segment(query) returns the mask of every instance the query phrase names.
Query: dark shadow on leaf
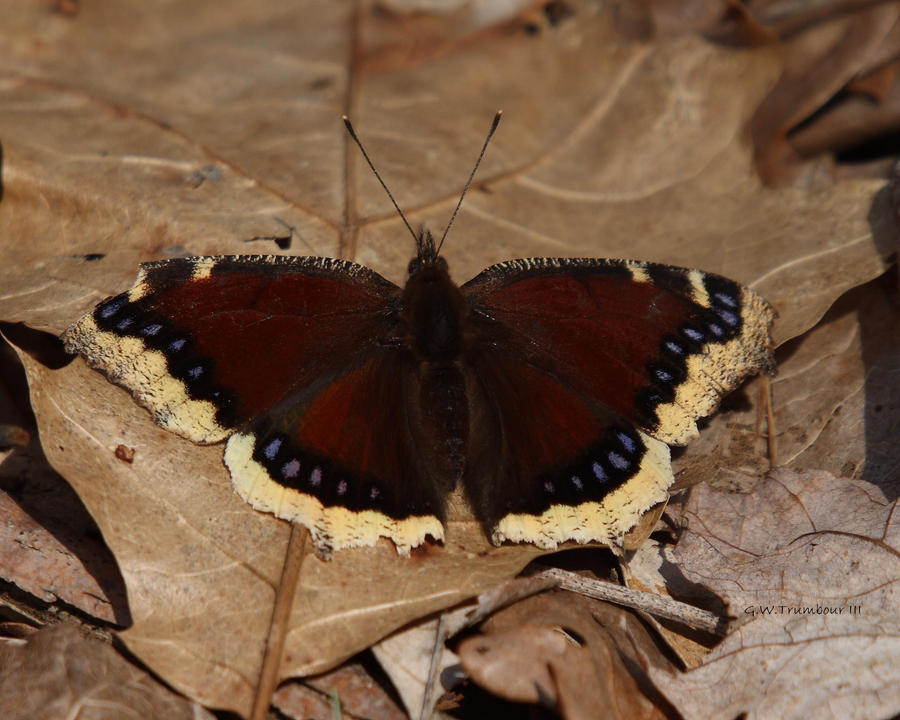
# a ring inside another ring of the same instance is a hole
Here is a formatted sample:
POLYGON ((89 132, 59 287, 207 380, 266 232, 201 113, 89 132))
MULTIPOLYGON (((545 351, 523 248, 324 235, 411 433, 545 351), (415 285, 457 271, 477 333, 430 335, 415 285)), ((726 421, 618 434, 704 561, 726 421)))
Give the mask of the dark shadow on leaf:
POLYGON ((75 357, 65 352, 62 341, 56 336, 50 333, 33 329, 21 323, 10 323, 0 322, 0 333, 10 342, 26 353, 39 363, 51 369, 56 370, 67 366, 75 357))
POLYGON ((900 433, 900 385, 897 381, 897 369, 900 365, 900 288, 898 284, 897 269, 893 268, 879 278, 858 290, 868 289, 868 294, 861 300, 858 315, 861 337, 863 364, 866 372, 864 417, 865 435, 865 459, 861 477, 879 487, 891 502, 900 496, 900 444, 896 441, 900 433))
MULTIPOLYGON (((31 431, 31 441, 28 446, 15 448, 0 464, 0 492, 5 492, 26 513, 76 556, 98 584, 109 602, 116 622, 119 626, 126 627, 132 625, 123 576, 112 553, 105 544, 100 530, 76 493, 49 464, 44 454, 41 442, 53 442, 52 438, 39 438, 34 417, 26 403, 20 410, 23 424, 31 431)), ((61 367, 72 359, 63 351, 61 342, 55 336, 28 328, 24 325, 2 324, 0 329, 9 340, 49 367, 61 367)), ((5 385, 12 399, 29 396, 24 369, 18 362, 8 363, 5 356, 2 366, 5 385)))

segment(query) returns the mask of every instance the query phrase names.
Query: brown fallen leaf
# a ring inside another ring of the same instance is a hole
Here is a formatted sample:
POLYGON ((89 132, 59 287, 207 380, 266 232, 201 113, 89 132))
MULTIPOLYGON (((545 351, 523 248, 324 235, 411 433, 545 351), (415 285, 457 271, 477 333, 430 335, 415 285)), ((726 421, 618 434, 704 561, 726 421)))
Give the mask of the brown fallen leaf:
MULTIPOLYGON (((889 276, 853 290, 840 299, 814 329, 776 351, 778 374, 772 382, 778 463, 796 470, 816 468, 848 477, 863 478, 878 485, 888 494, 897 493, 900 467, 900 446, 896 441, 900 420, 900 394, 895 376, 900 359, 900 315, 896 285, 889 276)), ((679 482, 687 486, 703 480, 718 486, 750 490, 767 471, 764 433, 758 432, 759 398, 754 381, 743 389, 743 406, 740 393, 726 400, 725 408, 673 464, 679 482)))
POLYGON ((864 177, 883 177, 890 161, 889 136, 898 127, 896 95, 897 77, 895 62, 900 46, 899 5, 895 2, 869 3, 848 3, 839 1, 786 3, 754 1, 731 5, 720 16, 719 26, 708 28, 709 35, 726 42, 778 44, 785 66, 781 79, 760 105, 751 125, 761 174, 770 182, 832 182, 837 178, 864 177))
POLYGON ((642 616, 645 622, 655 630, 661 639, 682 664, 684 668, 692 668, 699 665, 712 647, 719 641, 721 630, 726 624, 727 618, 722 615, 721 602, 710 593, 698 597, 697 587, 685 581, 672 557, 673 546, 652 540, 628 556, 627 571, 628 587, 666 597, 689 598, 693 607, 706 610, 717 619, 716 632, 693 632, 683 623, 676 624, 648 614, 642 616))
MULTIPOLYGON (((0 515, 3 519, 0 529, 0 578, 13 583, 46 603, 54 603, 60 600, 101 620, 112 623, 127 621, 127 615, 117 618, 115 611, 97 577, 103 577, 105 569, 96 565, 86 567, 78 556, 68 546, 73 540, 83 554, 88 552, 93 560, 99 560, 106 554, 106 561, 110 562, 108 551, 95 541, 96 548, 91 548, 91 541, 59 523, 49 523, 56 534, 30 516, 7 494, 0 492, 0 515)), ((114 568, 106 568, 106 574, 117 574, 114 568)), ((121 603, 124 608, 124 597, 119 597, 121 603)))
POLYGON ((447 640, 466 628, 478 624, 495 611, 555 586, 557 581, 534 577, 512 579, 497 585, 480 594, 473 604, 467 604, 445 612, 436 618, 430 618, 403 629, 380 641, 371 648, 373 653, 400 696, 411 718, 429 718, 443 692, 452 688, 444 683, 445 671, 458 664, 458 656, 446 646, 447 640))
POLYGON ((823 323, 800 342, 785 348, 787 357, 780 378, 773 384, 780 463, 797 470, 822 469, 836 475, 864 479, 877 485, 890 497, 900 489, 900 446, 897 441, 900 424, 900 390, 896 381, 896 370, 900 363, 900 308, 896 285, 891 277, 886 277, 849 293, 836 304, 823 323))
MULTIPOLYGON (((595 678, 580 676, 577 671, 583 667, 581 645, 560 628, 527 624, 502 632, 464 640, 459 648, 464 669, 475 682, 498 695, 515 702, 540 703, 555 707, 560 700, 555 676, 562 671, 564 678, 574 675, 579 683, 586 683, 590 689, 596 686, 595 678)), ((610 715, 610 704, 601 692, 583 702, 590 702, 604 715, 610 715)), ((608 664, 597 669, 598 674, 613 674, 608 664)))
POLYGON ((93 4, 71 20, 44 13, 37 4, 4 8, 5 70, 15 81, 4 86, 0 110, 4 132, 5 193, 0 219, 9 236, 29 241, 0 246, 1 317, 58 332, 96 301, 131 284, 139 261, 189 254, 278 251, 270 241, 244 242, 251 238, 290 235, 292 253, 350 256, 399 281, 412 247, 377 182, 349 149, 339 116, 348 111, 413 224, 444 226, 492 113, 502 105, 506 119, 444 252, 458 279, 468 278, 488 264, 517 256, 548 255, 634 257, 700 267, 750 283, 782 313, 776 339, 793 338, 814 323, 841 292, 882 272, 886 262, 872 235, 884 218, 867 216, 881 181, 850 181, 825 189, 770 190, 757 181, 742 128, 778 72, 777 57, 767 49, 731 51, 692 37, 643 44, 618 36, 613 12, 597 13, 571 2, 575 14, 538 37, 506 27, 478 35, 432 60, 368 69, 367 58, 391 42, 402 48, 415 36, 417 21, 407 20, 400 36, 390 19, 362 11, 354 67, 346 68, 349 17, 341 6, 248 10, 218 3, 205 13, 203 3, 161 9, 138 1, 93 4), (115 52, 116 26, 144 26, 141 42, 126 57, 115 52), (360 89, 349 107, 341 103, 351 69, 360 89), (37 31, 56 40, 38 47, 22 39, 37 31), (249 80, 248 55, 258 64, 249 80), (519 80, 528 67, 528 93, 519 80))
MULTIPOLYGON (((97 527, 72 489, 48 464, 41 448, 36 429, 30 423, 23 426, 27 442, 0 455, 0 577, 48 604, 50 612, 77 610, 106 622, 125 626, 130 623, 124 584, 114 558, 100 537, 97 527)), ((3 361, 4 380, 10 383, 11 395, 27 394, 27 385, 20 364, 15 369, 3 361)), ((0 354, 13 353, 12 347, 0 338, 0 354)))
POLYGON ((117 720, 130 717, 196 720, 213 720, 214 716, 194 703, 176 694, 102 642, 85 638, 75 628, 64 625, 55 625, 34 633, 24 640, 3 639, 0 643, 0 716, 9 720, 88 718, 92 720, 117 720))
MULTIPOLYGON (((649 689, 633 678, 620 656, 620 650, 610 633, 600 624, 594 614, 603 605, 565 592, 530 598, 496 614, 482 627, 483 633, 463 640, 458 649, 461 664, 472 680, 497 695, 516 702, 540 703, 557 708, 566 720, 598 718, 662 718, 667 716, 641 691, 649 689)), ((626 645, 633 672, 638 672, 633 654, 635 645, 626 645)), ((613 609, 603 618, 607 622, 625 611, 613 609)))
MULTIPOLYGON (((889 135, 900 123, 900 62, 895 61, 865 75, 854 78, 840 94, 840 102, 826 111, 812 123, 796 129, 790 136, 790 142, 800 156, 809 157, 831 151, 836 151, 852 158, 852 154, 865 158, 866 152, 877 160, 876 152, 884 136, 889 135)), ((894 44, 900 46, 900 24, 896 24, 894 44)))
POLYGON ((735 621, 733 631, 705 659, 701 666, 679 675, 651 670, 653 681, 686 718, 714 718, 742 716, 748 718, 859 718, 892 717, 900 711, 900 608, 897 509, 872 483, 839 478, 823 472, 797 473, 779 469, 749 495, 718 492, 703 486, 693 487, 681 521, 687 524, 674 555, 685 578, 721 595, 735 621))
POLYGON ((785 71, 778 84, 761 104, 752 121, 752 130, 760 172, 769 182, 783 182, 798 170, 800 157, 788 138, 788 131, 820 108, 854 77, 867 71, 878 59, 882 43, 900 16, 900 4, 895 2, 861 6, 849 13, 835 2, 832 12, 821 13, 817 18, 799 18, 798 27, 782 27, 783 46, 786 59, 785 71))
POLYGON ((383 639, 372 647, 372 652, 400 696, 410 718, 431 718, 436 702, 443 692, 438 681, 442 672, 458 663, 457 655, 444 646, 447 636, 443 617, 426 620, 383 639))

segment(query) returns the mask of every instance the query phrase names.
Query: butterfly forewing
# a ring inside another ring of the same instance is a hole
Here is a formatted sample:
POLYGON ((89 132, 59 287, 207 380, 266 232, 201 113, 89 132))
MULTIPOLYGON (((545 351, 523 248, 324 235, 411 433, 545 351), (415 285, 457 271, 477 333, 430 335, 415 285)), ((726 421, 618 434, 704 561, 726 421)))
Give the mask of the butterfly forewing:
POLYGON ((240 256, 188 258, 145 264, 132 290, 108 299, 68 329, 63 337, 68 350, 82 353, 90 364, 133 392, 161 425, 196 442, 217 442, 284 396, 293 387, 306 384, 336 366, 350 366, 354 358, 392 331, 392 321, 382 311, 399 294, 399 288, 364 267, 328 258, 292 258, 277 256, 240 256))
POLYGON ((696 420, 712 412, 723 394, 735 388, 745 376, 773 367, 768 332, 775 313, 760 297, 730 280, 700 271, 632 261, 576 259, 535 259, 510 261, 489 268, 462 287, 485 337, 501 337, 504 350, 547 372, 591 401, 601 404, 658 439, 671 444, 682 444, 697 434, 696 420))

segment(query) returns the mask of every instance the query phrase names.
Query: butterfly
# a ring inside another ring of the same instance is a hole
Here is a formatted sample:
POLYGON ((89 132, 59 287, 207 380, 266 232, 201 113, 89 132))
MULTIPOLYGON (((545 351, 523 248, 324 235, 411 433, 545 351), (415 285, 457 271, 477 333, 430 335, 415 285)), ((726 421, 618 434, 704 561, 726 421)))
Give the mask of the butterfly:
POLYGON ((616 544, 648 508, 665 500, 673 480, 668 445, 681 445, 697 435, 696 421, 712 412, 721 398, 753 373, 774 370, 770 332, 775 312, 759 295, 729 279, 697 270, 629 260, 544 258, 510 260, 489 267, 461 286, 454 282, 432 234, 421 229, 403 288, 360 264, 326 257, 252 256, 189 257, 143 264, 132 289, 103 301, 64 332, 65 347, 130 391, 161 426, 200 445, 226 441, 224 459, 237 493, 256 508, 305 525, 320 553, 391 539, 402 554, 429 539, 443 541, 448 495, 458 487, 491 542, 526 541, 548 549, 568 540, 616 544))

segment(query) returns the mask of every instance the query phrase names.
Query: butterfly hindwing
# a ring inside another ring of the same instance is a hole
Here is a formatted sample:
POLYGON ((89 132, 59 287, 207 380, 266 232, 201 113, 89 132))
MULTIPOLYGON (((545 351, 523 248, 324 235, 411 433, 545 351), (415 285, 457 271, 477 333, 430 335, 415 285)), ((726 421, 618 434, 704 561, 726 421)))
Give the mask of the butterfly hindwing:
POLYGON ((319 550, 374 544, 379 536, 390 537, 402 553, 423 542, 427 536, 437 540, 443 539, 444 495, 434 481, 407 421, 407 393, 413 377, 409 358, 402 349, 379 351, 342 375, 323 378, 309 387, 299 388, 229 439, 224 456, 237 492, 256 508, 307 525, 319 550))
POLYGON ((527 541, 548 549, 568 540, 617 544, 645 510, 666 499, 672 480, 668 446, 642 432, 609 409, 582 396, 551 375, 508 353, 486 348, 474 361, 476 391, 472 448, 465 483, 467 496, 488 537, 497 544, 505 540, 527 541))
POLYGON ((749 374, 773 368, 768 334, 774 313, 760 297, 730 280, 698 271, 635 261, 546 259, 514 260, 490 267, 460 288, 470 305, 477 338, 473 361, 481 389, 474 404, 485 409, 473 413, 481 437, 496 450, 474 443, 470 456, 477 459, 466 478, 468 497, 491 539, 529 541, 548 548, 567 540, 616 544, 650 507, 664 500, 673 480, 667 443, 683 444, 696 433, 696 420, 712 412, 721 397, 749 374))

